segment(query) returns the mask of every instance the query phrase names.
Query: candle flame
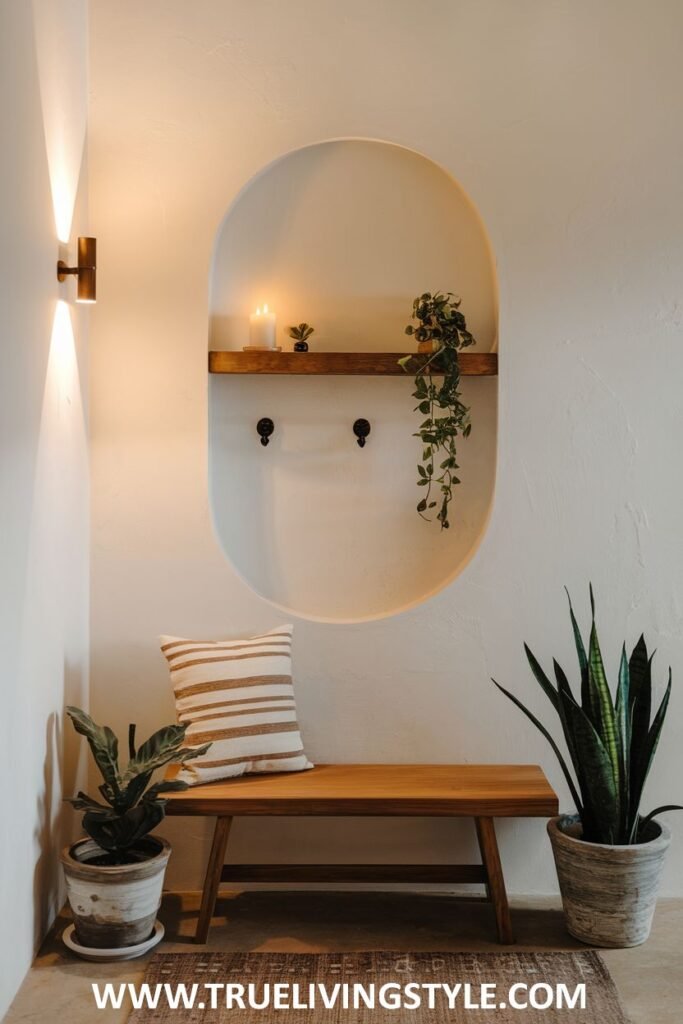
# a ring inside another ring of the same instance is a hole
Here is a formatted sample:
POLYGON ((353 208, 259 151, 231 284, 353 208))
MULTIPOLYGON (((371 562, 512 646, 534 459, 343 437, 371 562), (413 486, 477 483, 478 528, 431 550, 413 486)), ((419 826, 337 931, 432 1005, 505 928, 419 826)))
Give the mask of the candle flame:
POLYGON ((267 314, 268 312, 268 306, 269 305, 265 304, 263 310, 264 314, 267 314))

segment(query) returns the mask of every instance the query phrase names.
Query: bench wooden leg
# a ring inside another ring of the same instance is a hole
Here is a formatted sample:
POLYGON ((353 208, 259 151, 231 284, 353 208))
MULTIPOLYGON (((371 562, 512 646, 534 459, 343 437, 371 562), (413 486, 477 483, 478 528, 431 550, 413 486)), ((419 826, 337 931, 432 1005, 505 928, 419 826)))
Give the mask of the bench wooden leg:
POLYGON ((493 817, 476 817, 475 822, 479 846, 488 881, 487 888, 487 893, 493 905, 496 920, 499 942, 503 944, 513 944, 515 940, 513 935, 510 914, 495 830, 493 817))
POLYGON ((195 937, 195 942, 199 944, 206 943, 214 910, 225 859, 226 849, 232 821, 232 817, 217 817, 212 844, 206 871, 198 920, 195 937))

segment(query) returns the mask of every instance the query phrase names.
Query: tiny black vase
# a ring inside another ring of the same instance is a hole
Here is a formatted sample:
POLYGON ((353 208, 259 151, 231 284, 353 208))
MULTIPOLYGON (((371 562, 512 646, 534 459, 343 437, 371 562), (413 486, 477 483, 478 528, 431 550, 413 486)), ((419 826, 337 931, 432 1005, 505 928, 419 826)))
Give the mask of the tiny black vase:
POLYGON ((307 352, 309 349, 308 342, 299 340, 294 343, 293 350, 296 352, 307 352))

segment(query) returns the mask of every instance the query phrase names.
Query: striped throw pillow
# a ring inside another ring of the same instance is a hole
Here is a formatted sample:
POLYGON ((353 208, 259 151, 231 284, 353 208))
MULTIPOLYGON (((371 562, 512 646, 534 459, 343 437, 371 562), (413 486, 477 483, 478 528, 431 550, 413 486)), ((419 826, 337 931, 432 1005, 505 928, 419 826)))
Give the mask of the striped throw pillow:
POLYGON ((186 746, 197 746, 210 742, 212 746, 206 754, 184 765, 178 777, 192 785, 253 773, 299 771, 313 767, 304 752, 296 715, 291 663, 292 625, 287 625, 248 639, 207 642, 168 636, 161 636, 161 649, 168 662, 175 697, 177 716, 180 723, 188 723, 186 746))

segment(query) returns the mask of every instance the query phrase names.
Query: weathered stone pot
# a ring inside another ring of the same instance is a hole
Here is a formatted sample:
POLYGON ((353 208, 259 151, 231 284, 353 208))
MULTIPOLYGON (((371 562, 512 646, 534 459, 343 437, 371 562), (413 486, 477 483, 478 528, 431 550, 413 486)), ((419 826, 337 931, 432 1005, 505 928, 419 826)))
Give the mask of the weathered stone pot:
POLYGON ((619 948, 639 945, 646 940, 650 932, 665 853, 670 843, 671 835, 668 827, 657 822, 648 823, 648 841, 637 844, 613 846, 586 842, 581 839, 582 829, 578 816, 561 816, 549 820, 548 829, 554 856, 568 931, 576 938, 590 945, 619 948))
POLYGON ((81 945, 92 948, 109 949, 132 946, 145 941, 152 933, 161 897, 164 876, 171 849, 167 840, 154 836, 147 836, 136 846, 135 853, 139 859, 134 863, 115 866, 96 865, 87 862, 105 853, 92 839, 86 838, 63 850, 61 856, 66 882, 68 900, 72 911, 77 939, 81 945))

